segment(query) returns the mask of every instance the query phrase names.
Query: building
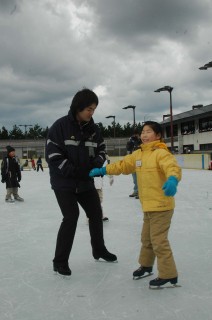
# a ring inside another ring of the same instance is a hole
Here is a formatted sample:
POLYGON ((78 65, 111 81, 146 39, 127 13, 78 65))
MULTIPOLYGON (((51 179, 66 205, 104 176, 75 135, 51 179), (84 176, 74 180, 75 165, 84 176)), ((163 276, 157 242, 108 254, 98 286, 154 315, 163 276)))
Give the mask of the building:
MULTIPOLYGON (((204 106, 202 105, 197 105, 192 107, 192 110, 181 113, 173 116, 173 129, 174 151, 177 153, 208 153, 212 154, 212 104, 204 106)), ((167 118, 161 122, 164 130, 164 139, 168 147, 171 147, 171 141, 170 118, 167 118)))
MULTIPOLYGON (((173 115, 173 130, 174 152, 180 154, 199 153, 203 154, 205 153, 210 154, 212 160, 212 104, 204 106, 200 105, 193 106, 191 110, 175 115, 173 115)), ((9 145, 15 147, 17 156, 22 159, 37 158, 40 156, 43 158, 45 157, 45 139, 33 140, 21 139, 23 140, 0 140, 0 158, 1 160, 6 153, 6 146, 9 145)), ((122 156, 126 155, 126 144, 129 138, 112 138, 110 139, 105 139, 106 147, 107 151, 110 156, 122 156)), ((164 139, 170 149, 171 147, 171 133, 170 118, 166 118, 161 123, 164 130, 164 139)))
POLYGON ((21 140, 13 140, 9 139, 11 140, 0 140, 0 159, 2 159, 6 154, 6 145, 10 145, 15 148, 16 152, 16 156, 21 159, 22 157, 23 159, 38 158, 40 155, 43 159, 45 155, 45 139, 37 140, 19 139, 21 140))

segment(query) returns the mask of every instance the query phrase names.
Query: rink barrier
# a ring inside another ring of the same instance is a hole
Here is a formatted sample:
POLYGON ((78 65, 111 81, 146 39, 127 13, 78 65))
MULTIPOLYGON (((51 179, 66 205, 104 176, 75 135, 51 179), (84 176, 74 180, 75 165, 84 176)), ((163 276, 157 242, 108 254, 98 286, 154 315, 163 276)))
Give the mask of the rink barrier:
MULTIPOLYGON (((188 169, 197 169, 208 170, 212 170, 212 166, 211 155, 209 154, 177 154, 173 156, 175 156, 179 165, 183 168, 188 169)), ((113 163, 119 160, 123 160, 123 156, 110 156, 111 163, 113 163)), ((46 161, 42 158, 43 169, 44 168, 48 168, 48 165, 46 161)), ((25 161, 27 159, 20 159, 20 164, 22 165, 25 161)), ((29 166, 31 169, 31 164, 29 161, 29 166)), ((34 159, 36 164, 37 160, 38 159, 34 159)), ((2 159, 1 161, 0 159, 0 165, 1 163, 2 159)))
MULTIPOLYGON (((174 155, 177 160, 178 164, 182 167, 180 168, 191 169, 197 169, 208 170, 212 170, 212 166, 211 155, 209 154, 177 154, 175 155, 174 155)), ((119 160, 123 159, 123 157, 110 157, 111 163, 113 163, 119 160)))

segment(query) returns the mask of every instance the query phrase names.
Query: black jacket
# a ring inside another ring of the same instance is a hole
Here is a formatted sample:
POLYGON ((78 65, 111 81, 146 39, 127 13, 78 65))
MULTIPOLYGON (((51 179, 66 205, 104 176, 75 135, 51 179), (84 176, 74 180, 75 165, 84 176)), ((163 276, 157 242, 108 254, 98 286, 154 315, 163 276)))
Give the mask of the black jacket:
POLYGON ((46 160, 49 166, 51 187, 54 189, 70 189, 75 192, 82 192, 94 188, 93 178, 89 178, 89 171, 95 167, 101 168, 105 160, 105 144, 97 125, 95 125, 93 119, 83 124, 79 125, 72 115, 71 111, 69 111, 68 115, 61 118, 56 121, 49 130, 46 143, 46 160))
POLYGON ((130 153, 131 153, 136 150, 140 148, 141 143, 141 139, 136 136, 131 136, 128 142, 127 143, 126 148, 129 154, 130 153))
POLYGON ((6 182, 6 188, 13 188, 20 187, 19 181, 20 182, 21 180, 21 172, 20 167, 16 158, 17 157, 10 158, 12 157, 6 156, 2 161, 1 165, 1 169, 2 183, 6 182))

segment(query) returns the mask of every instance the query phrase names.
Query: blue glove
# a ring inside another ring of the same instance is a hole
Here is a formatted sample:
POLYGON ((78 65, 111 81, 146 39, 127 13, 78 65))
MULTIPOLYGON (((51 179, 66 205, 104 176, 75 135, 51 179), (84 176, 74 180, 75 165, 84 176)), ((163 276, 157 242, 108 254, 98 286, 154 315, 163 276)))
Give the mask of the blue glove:
POLYGON ((101 167, 103 168, 95 168, 90 171, 89 176, 92 177, 98 176, 102 176, 106 175, 106 167, 101 167))
POLYGON ((176 194, 177 190, 178 181, 176 177, 174 176, 170 176, 166 182, 164 184, 162 188, 164 190, 164 194, 167 196, 174 196, 176 194))

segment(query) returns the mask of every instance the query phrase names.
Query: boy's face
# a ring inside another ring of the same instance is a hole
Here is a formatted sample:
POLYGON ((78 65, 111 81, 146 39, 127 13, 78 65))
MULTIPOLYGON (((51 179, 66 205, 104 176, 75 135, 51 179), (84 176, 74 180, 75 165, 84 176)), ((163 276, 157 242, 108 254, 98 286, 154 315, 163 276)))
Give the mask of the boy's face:
POLYGON ((82 121, 88 122, 90 121, 92 117, 97 106, 95 105, 97 104, 93 104, 88 107, 87 107, 81 111, 77 113, 76 117, 79 122, 84 122, 82 121))
POLYGON ((11 151, 8 155, 10 156, 8 157, 12 157, 11 158, 15 156, 15 151, 11 151))
POLYGON ((141 139, 143 144, 148 144, 146 143, 152 142, 156 140, 160 140, 161 139, 161 135, 160 134, 156 134, 150 126, 146 125, 143 128, 142 132, 141 133, 141 139))

